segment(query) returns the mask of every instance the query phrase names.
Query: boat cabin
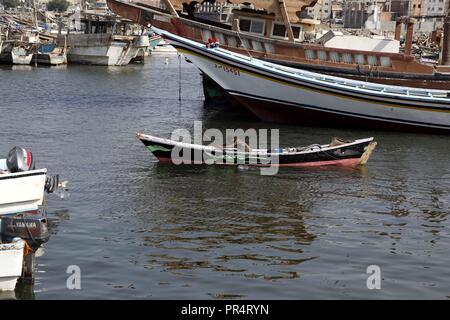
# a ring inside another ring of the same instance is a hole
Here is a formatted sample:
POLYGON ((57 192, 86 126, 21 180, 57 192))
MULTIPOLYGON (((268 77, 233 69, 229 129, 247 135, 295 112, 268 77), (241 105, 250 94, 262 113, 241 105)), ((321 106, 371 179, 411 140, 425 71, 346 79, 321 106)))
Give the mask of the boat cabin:
MULTIPOLYGON (((268 13, 264 10, 250 9, 246 9, 236 9, 232 10, 234 20, 238 21, 238 25, 239 29, 237 29, 237 23, 233 23, 233 30, 243 32, 247 32, 271 38, 289 40, 289 35, 285 23, 282 21, 278 20, 274 13, 268 13)), ((298 18, 297 20, 289 22, 292 30, 294 41, 305 41, 305 34, 312 35, 316 33, 317 26, 320 25, 320 21, 312 19, 298 18)))

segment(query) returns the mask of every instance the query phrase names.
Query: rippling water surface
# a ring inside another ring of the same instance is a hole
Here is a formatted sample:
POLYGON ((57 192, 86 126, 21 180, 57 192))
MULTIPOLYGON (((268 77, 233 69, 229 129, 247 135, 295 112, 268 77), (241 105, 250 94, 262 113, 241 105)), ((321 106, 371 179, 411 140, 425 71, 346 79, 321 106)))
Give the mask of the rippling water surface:
POLYGON ((176 55, 169 56, 169 64, 164 64, 166 57, 154 55, 145 64, 115 68, 72 66, 62 68, 0 67, 1 152, 5 154, 14 144, 31 148, 38 165, 60 174, 71 182, 71 198, 65 201, 48 196, 48 209, 52 236, 37 259, 37 277, 34 287, 22 286, 14 293, 17 298, 57 299, 94 298, 177 298, 181 299, 260 298, 290 299, 309 298, 450 298, 450 241, 449 237, 450 159, 449 138, 444 136, 340 129, 282 126, 261 123, 236 110, 204 106, 199 72, 190 64, 182 63, 182 102, 178 102, 178 60, 176 55), (176 128, 192 129, 194 120, 202 120, 205 128, 280 128, 281 145, 297 145, 328 142, 332 136, 351 138, 375 136, 379 144, 367 167, 354 170, 331 168, 309 169, 282 169, 277 176, 261 176, 258 170, 245 168, 198 166, 183 167, 159 164, 135 137, 137 130, 167 137, 176 128), (78 265, 82 271, 81 290, 67 290, 66 284, 68 265, 78 265), (382 290, 368 290, 366 268, 370 265, 381 266, 382 290))

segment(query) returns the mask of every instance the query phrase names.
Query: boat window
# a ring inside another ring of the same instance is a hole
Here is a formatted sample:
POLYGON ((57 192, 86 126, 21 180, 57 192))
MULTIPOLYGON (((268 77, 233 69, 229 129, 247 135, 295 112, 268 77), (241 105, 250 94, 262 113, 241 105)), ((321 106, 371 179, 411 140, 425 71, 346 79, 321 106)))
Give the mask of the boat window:
POLYGON ((264 22, 260 21, 253 20, 252 23, 251 27, 250 32, 254 33, 258 33, 263 34, 264 32, 264 22))
POLYGON ((250 32, 251 22, 251 20, 243 19, 239 19, 239 25, 240 31, 243 31, 250 32))
POLYGON ((294 38, 298 39, 300 38, 300 34, 301 28, 300 26, 291 26, 293 32, 294 38))
MULTIPOLYGON (((273 23, 272 28, 272 37, 275 37, 287 39, 288 38, 288 34, 285 25, 280 23, 273 23)), ((301 26, 297 25, 291 25, 292 32, 295 39, 300 39, 301 35, 301 26)))
POLYGON ((273 24, 272 36, 283 37, 283 39, 286 35, 286 29, 284 25, 276 23, 273 24))
POLYGON ((249 19, 245 18, 240 18, 239 21, 239 27, 241 31, 249 32, 254 33, 260 34, 264 34, 265 21, 263 20, 249 19))

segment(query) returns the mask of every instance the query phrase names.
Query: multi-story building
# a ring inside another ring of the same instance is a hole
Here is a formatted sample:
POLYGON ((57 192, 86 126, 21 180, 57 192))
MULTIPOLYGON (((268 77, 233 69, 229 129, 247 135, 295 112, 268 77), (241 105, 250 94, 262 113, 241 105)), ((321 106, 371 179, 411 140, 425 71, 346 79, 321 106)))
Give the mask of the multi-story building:
POLYGON ((435 17, 445 15, 448 9, 449 0, 390 0, 391 4, 390 11, 394 13, 397 16, 410 16, 418 18, 421 17, 435 17))
POLYGON ((423 9, 422 12, 422 16, 426 16, 430 17, 437 16, 443 16, 445 13, 446 1, 444 0, 422 0, 422 5, 423 9))
POLYGON ((417 17, 422 16, 425 8, 421 6, 423 5, 421 4, 425 1, 423 0, 411 0, 409 6, 409 15, 415 17, 417 17))
POLYGON ((308 16, 314 19, 323 21, 328 19, 332 17, 332 0, 318 0, 316 4, 312 7, 309 7, 307 10, 308 16))
POLYGON ((360 28, 364 27, 366 22, 369 17, 375 22, 379 20, 379 16, 385 7, 387 1, 395 1, 393 0, 345 0, 343 4, 343 17, 344 27, 349 28, 360 28), (376 15, 376 17, 373 16, 376 15))

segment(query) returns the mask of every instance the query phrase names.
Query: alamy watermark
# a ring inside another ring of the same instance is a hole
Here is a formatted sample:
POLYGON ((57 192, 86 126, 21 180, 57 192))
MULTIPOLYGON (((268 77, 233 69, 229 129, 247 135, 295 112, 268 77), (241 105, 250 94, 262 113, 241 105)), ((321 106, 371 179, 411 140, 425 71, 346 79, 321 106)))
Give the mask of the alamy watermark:
POLYGON ((248 129, 225 129, 225 136, 221 130, 214 128, 210 128, 203 131, 202 121, 194 121, 194 129, 193 136, 187 129, 178 129, 172 132, 171 140, 183 143, 174 147, 171 152, 171 162, 177 165, 182 164, 203 163, 208 165, 213 164, 255 165, 260 167, 261 175, 274 175, 278 173, 279 161, 279 129, 261 129, 257 130, 252 128, 248 129), (191 144, 205 146, 201 148, 193 148, 191 144))
POLYGON ((79 266, 77 265, 69 265, 66 270, 66 273, 71 275, 67 278, 66 283, 66 285, 67 289, 72 290, 80 290, 81 288, 81 270, 79 266))
POLYGON ((366 270, 366 273, 371 275, 367 278, 366 285, 369 290, 371 290, 375 289, 380 290, 381 288, 381 268, 377 265, 369 265, 366 270))

